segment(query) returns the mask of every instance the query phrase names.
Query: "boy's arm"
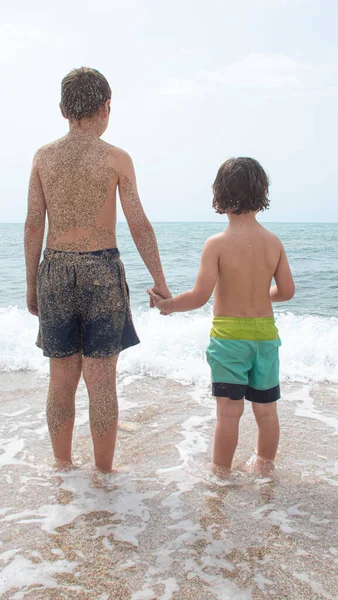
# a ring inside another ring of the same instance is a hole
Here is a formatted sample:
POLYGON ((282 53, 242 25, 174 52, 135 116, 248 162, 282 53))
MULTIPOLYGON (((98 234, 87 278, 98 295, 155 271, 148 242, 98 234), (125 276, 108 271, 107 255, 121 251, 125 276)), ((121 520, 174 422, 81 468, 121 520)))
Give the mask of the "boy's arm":
POLYGON ((154 281, 154 291, 165 298, 170 298, 171 295, 167 287, 163 272, 156 239, 153 228, 146 216, 138 194, 136 179, 134 168, 131 158, 127 153, 121 151, 118 185, 121 205, 129 227, 132 237, 139 252, 154 281))
POLYGON ((274 279, 276 284, 270 288, 270 298, 271 302, 281 302, 289 300, 294 296, 295 291, 295 287, 293 279, 289 265, 284 247, 281 242, 281 249, 279 261, 274 275, 274 279))
POLYGON ((164 300, 150 290, 147 290, 155 305, 164 314, 169 314, 175 312, 183 312, 197 309, 204 305, 210 298, 215 287, 218 276, 219 260, 218 245, 215 239, 211 238, 205 243, 202 253, 200 267, 196 281, 193 289, 173 298, 164 300))
POLYGON ((37 296, 36 284, 37 282, 37 273, 41 255, 45 226, 46 204, 38 171, 37 160, 37 153, 33 161, 29 185, 28 204, 27 217, 26 217, 24 233, 24 241, 26 268, 27 294, 27 308, 33 315, 38 315, 37 296))

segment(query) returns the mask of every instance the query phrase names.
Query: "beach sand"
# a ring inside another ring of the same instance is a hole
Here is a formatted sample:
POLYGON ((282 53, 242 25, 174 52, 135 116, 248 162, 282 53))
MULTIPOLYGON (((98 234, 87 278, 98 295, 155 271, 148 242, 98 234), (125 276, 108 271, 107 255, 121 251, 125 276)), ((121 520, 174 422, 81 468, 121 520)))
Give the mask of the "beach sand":
POLYGON ((338 599, 338 387, 328 384, 305 385, 293 383, 283 384, 283 397, 279 404, 281 439, 274 476, 264 478, 243 471, 241 467, 254 453, 256 430, 250 404, 246 403, 233 473, 227 481, 212 474, 210 461, 215 421, 215 406, 208 389, 178 384, 167 379, 125 378, 119 383, 120 421, 114 473, 105 476, 94 471, 88 420, 88 404, 83 383, 79 387, 74 448, 74 468, 64 472, 55 470, 45 419, 46 378, 29 373, 0 373, 1 405, 1 451, 0 458, 1 490, 0 598, 18 600, 75 598, 83 600, 172 600, 228 600, 297 600, 338 599))

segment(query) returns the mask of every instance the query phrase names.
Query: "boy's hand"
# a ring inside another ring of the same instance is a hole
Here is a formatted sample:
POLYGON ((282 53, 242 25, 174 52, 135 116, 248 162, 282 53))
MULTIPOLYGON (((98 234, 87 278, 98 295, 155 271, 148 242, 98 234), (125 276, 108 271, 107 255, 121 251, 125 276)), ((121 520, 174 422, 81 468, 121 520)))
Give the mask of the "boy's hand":
POLYGON ((28 310, 32 315, 37 316, 38 316, 38 306, 37 295, 36 286, 28 286, 27 288, 26 301, 28 310))
MULTIPOLYGON (((160 295, 159 294, 154 292, 154 288, 152 289, 147 289, 147 292, 150 297, 151 305, 154 306, 159 309, 161 314, 163 315, 167 315, 171 313, 171 312, 168 308, 168 299, 164 298, 160 295)), ((170 297, 171 299, 171 295, 170 293, 170 297)))
MULTIPOLYGON (((159 296, 164 299, 167 299, 172 297, 172 295, 166 284, 165 283, 163 284, 154 284, 154 285, 151 291, 152 291, 159 296)), ((155 305, 153 300, 150 294, 150 308, 154 308, 155 305)))

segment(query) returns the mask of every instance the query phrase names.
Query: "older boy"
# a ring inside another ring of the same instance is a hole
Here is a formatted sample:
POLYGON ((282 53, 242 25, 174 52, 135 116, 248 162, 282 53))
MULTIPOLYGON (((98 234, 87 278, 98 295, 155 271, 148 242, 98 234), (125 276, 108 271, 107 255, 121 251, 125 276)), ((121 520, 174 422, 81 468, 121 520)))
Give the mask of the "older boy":
POLYGON ((81 68, 70 72, 62 81, 60 108, 63 116, 69 121, 69 134, 38 150, 34 158, 30 181, 27 217, 25 227, 25 248, 27 279, 27 304, 29 312, 39 316, 40 328, 37 344, 50 359, 50 382, 47 406, 47 419, 55 457, 60 463, 71 463, 72 436, 75 416, 75 394, 82 370, 89 396, 89 412, 96 467, 105 472, 111 470, 116 438, 118 410, 116 391, 116 366, 119 352, 139 342, 131 317, 128 288, 123 267, 116 244, 116 191, 118 187, 122 207, 135 243, 154 281, 154 290, 166 298, 170 296, 163 274, 154 232, 143 210, 138 194, 132 159, 126 152, 99 139, 109 123, 111 89, 105 77, 95 69, 81 68), (39 265, 44 234, 46 210, 49 226, 44 261, 39 265))
POLYGON ((268 177, 259 163, 252 158, 234 158, 225 162, 220 168, 213 186, 213 206, 218 213, 227 215, 230 223, 225 231, 208 239, 202 253, 200 269, 193 289, 174 298, 163 299, 151 290, 147 290, 155 305, 165 314, 194 310, 205 304, 214 290, 214 317, 207 357, 212 372, 212 392, 217 402, 217 421, 214 445, 214 464, 226 470, 230 469, 238 440, 239 421, 244 409, 244 398, 251 401, 258 428, 257 467, 261 468, 268 463, 273 464, 279 440, 279 424, 275 402, 280 398, 278 352, 280 341, 274 321, 271 303, 289 300, 294 296, 294 285, 284 248, 278 237, 265 229, 256 220, 256 213, 268 209, 268 177), (276 284, 270 288, 272 277, 276 284))

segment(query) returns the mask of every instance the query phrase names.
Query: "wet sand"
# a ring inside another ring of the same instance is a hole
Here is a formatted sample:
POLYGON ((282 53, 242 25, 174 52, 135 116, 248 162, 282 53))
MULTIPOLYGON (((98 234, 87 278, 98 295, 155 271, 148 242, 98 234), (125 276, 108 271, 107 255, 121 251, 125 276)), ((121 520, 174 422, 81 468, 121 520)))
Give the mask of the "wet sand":
POLYGON ((82 383, 78 392, 74 456, 76 467, 66 472, 54 470, 45 419, 46 379, 29 373, 0 374, 1 432, 0 472, 1 476, 0 598, 19 600, 77 598, 83 600, 189 600, 262 600, 297 600, 338 599, 338 388, 329 384, 310 387, 295 383, 284 384, 279 409, 281 424, 281 441, 274 476, 265 478, 242 471, 242 466, 252 454, 255 446, 255 425, 248 402, 241 425, 240 441, 234 465, 235 469, 229 480, 222 480, 211 473, 210 462, 215 416, 214 403, 207 390, 162 379, 124 378, 119 387, 121 413, 115 464, 117 472, 109 475, 97 474, 92 467, 92 452, 88 423, 88 403, 82 383))

